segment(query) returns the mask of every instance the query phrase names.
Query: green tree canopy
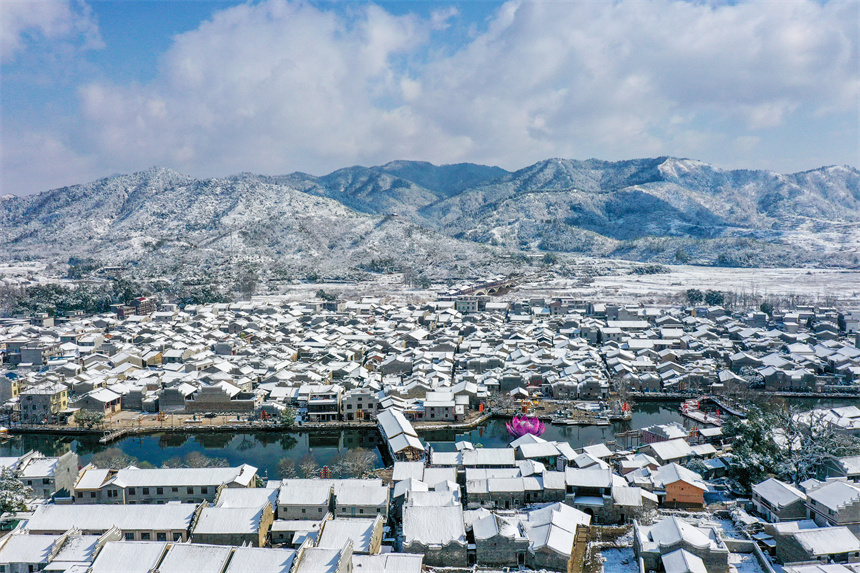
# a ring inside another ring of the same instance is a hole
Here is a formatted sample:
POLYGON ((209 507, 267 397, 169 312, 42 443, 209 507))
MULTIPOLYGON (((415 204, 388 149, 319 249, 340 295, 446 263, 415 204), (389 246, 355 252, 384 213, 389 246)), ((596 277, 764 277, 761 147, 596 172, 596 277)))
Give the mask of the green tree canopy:
POLYGON ((686 290, 686 296, 689 303, 694 305, 700 303, 704 300, 704 295, 701 290, 693 288, 686 290))

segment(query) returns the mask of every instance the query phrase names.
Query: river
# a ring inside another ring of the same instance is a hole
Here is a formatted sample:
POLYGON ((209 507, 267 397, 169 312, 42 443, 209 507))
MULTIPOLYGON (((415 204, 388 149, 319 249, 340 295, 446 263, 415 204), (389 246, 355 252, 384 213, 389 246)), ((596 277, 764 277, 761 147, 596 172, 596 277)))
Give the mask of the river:
MULTIPOLYGON (((260 476, 276 479, 278 475, 278 463, 284 456, 298 461, 311 455, 320 466, 329 464, 340 454, 351 448, 363 447, 375 452, 377 468, 384 465, 379 450, 381 437, 377 431, 357 430, 303 432, 257 432, 165 433, 128 437, 107 445, 98 444, 98 435, 69 437, 45 434, 16 435, 0 446, 0 456, 19 455, 33 449, 48 455, 58 455, 70 449, 79 454, 82 464, 86 464, 93 454, 111 448, 118 448, 130 456, 158 467, 167 460, 196 452, 214 458, 226 459, 230 465, 250 464, 258 468, 260 476)), ((567 441, 575 448, 613 440, 616 433, 639 429, 650 425, 677 422, 690 426, 691 422, 680 415, 677 401, 662 402, 642 402, 635 404, 630 422, 615 422, 608 426, 565 426, 548 424, 542 437, 549 440, 567 441)), ((485 447, 506 447, 510 440, 503 419, 491 419, 471 431, 439 430, 419 432, 424 441, 440 451, 452 451, 456 441, 467 440, 485 447)), ((849 400, 791 399, 792 404, 807 408, 826 406, 833 407, 858 402, 849 400)), ((618 445, 627 447, 623 440, 618 445)))

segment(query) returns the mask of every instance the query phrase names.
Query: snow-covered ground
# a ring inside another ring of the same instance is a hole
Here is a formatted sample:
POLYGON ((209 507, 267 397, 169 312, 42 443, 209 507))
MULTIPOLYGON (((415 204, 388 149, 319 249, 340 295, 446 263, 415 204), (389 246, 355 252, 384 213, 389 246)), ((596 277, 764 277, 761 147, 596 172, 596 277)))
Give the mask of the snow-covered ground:
POLYGON ((753 295, 786 297, 795 295, 817 301, 831 300, 851 304, 860 304, 860 271, 852 270, 783 268, 730 268, 675 265, 664 267, 671 272, 651 275, 627 274, 621 266, 613 273, 594 277, 587 285, 577 279, 563 279, 539 280, 521 284, 512 292, 511 296, 540 293, 582 297, 597 300, 628 302, 662 298, 683 293, 689 289, 730 291, 753 295))
POLYGON ((602 570, 606 573, 639 573, 638 564, 632 547, 620 549, 603 549, 601 553, 603 561, 603 566, 602 570))
POLYGON ((763 569, 753 553, 743 554, 745 553, 730 553, 729 560, 729 573, 764 573, 763 569))

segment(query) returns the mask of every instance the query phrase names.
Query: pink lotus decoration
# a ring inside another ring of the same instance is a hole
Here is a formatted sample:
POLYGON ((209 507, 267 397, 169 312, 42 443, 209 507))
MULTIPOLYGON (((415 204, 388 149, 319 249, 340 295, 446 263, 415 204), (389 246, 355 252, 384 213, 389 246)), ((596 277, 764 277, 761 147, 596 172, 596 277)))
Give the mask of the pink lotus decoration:
POLYGON ((537 436, 541 436, 545 430, 545 424, 536 417, 521 416, 523 417, 514 416, 510 422, 506 423, 506 427, 510 435, 518 438, 526 434, 531 434, 537 436))

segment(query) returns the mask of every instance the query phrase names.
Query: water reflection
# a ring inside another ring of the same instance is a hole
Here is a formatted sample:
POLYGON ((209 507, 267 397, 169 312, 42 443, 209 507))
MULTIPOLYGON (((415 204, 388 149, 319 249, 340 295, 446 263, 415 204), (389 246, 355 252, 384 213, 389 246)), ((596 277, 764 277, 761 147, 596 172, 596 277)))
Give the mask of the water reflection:
MULTIPOLYGON (((382 467, 382 458, 379 452, 381 437, 376 430, 346 430, 307 433, 269 432, 165 433, 127 438, 109 445, 98 444, 98 436, 21 435, 13 437, 0 447, 0 455, 20 455, 30 450, 38 450, 47 455, 59 455, 71 449, 80 455, 84 465, 93 454, 115 446, 128 455, 158 467, 169 459, 197 452, 212 458, 224 458, 232 465, 248 463, 258 468, 261 476, 276 479, 278 475, 278 462, 286 456, 297 462, 311 455, 319 466, 329 465, 338 454, 350 449, 361 447, 371 450, 376 455, 376 467, 382 467)), ((631 421, 614 423, 608 426, 564 426, 548 425, 543 438, 569 442, 574 448, 613 440, 616 433, 639 429, 654 424, 681 422, 690 427, 692 423, 679 415, 678 402, 637 402, 631 421)), ((440 451, 453 450, 455 441, 467 440, 485 447, 506 447, 511 440, 504 425, 506 420, 496 419, 470 431, 438 430, 419 432, 424 441, 440 451)), ((845 405, 845 400, 792 399, 790 403, 805 408, 845 405)), ((619 446, 627 448, 630 444, 620 439, 619 446)))
POLYGON ((278 462, 284 457, 289 457, 297 461, 311 455, 319 466, 331 464, 334 458, 349 447, 368 447, 376 456, 375 467, 382 467, 382 459, 377 447, 379 440, 378 432, 349 430, 344 432, 302 433, 272 432, 258 432, 197 434, 166 433, 131 437, 107 445, 99 444, 97 436, 83 436, 76 439, 53 435, 30 435, 14 436, 0 447, 0 455, 20 455, 32 449, 41 451, 47 455, 58 455, 72 449, 81 456, 81 463, 86 464, 94 453, 100 452, 110 447, 118 448, 128 455, 158 467, 171 458, 184 458, 188 453, 196 452, 211 458, 225 458, 231 466, 246 463, 257 467, 262 478, 278 479, 278 462))

